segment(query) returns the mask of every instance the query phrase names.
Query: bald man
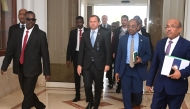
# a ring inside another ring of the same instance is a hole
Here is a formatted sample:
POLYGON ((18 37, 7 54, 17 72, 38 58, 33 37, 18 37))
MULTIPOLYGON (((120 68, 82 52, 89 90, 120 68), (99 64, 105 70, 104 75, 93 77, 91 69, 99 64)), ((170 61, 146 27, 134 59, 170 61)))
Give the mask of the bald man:
POLYGON ((18 16, 20 23, 13 25, 9 27, 8 37, 8 41, 9 41, 11 37, 14 30, 20 28, 24 28, 25 26, 25 20, 24 16, 27 11, 26 9, 20 9, 18 15, 18 16))
POLYGON ((168 76, 161 75, 162 67, 164 60, 165 55, 169 55, 181 58, 188 60, 190 60, 190 42, 182 37, 181 35, 180 37, 180 32, 182 31, 182 27, 180 21, 176 19, 170 19, 167 23, 165 29, 167 37, 163 39, 162 39, 157 43, 153 58, 151 64, 150 70, 149 71, 146 86, 147 84, 147 89, 150 93, 153 85, 154 87, 154 93, 151 106, 151 109, 166 109, 166 108, 168 104, 169 109, 180 109, 180 108, 188 89, 188 78, 190 75, 190 66, 189 66, 184 69, 179 70, 174 68, 173 67, 174 73, 168 76))
POLYGON ((108 16, 107 15, 103 15, 101 21, 102 21, 102 25, 101 23, 99 27, 100 27, 100 28, 108 31, 111 32, 111 24, 110 26, 107 22, 108 20, 108 16))

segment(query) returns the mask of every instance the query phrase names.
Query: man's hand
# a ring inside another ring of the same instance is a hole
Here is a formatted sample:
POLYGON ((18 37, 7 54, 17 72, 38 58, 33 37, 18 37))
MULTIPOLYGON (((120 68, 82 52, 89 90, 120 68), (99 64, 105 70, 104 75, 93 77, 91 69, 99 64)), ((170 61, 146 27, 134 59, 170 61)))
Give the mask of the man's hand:
POLYGON ((5 71, 3 70, 1 70, 1 74, 4 75, 5 73, 5 71))
POLYGON ((82 66, 78 65, 77 70, 79 77, 81 75, 82 71, 82 66))
POLYGON ((119 82, 120 78, 119 80, 119 73, 116 73, 115 76, 115 81, 118 82, 119 82))
POLYGON ((148 92, 151 93, 152 87, 150 86, 146 86, 148 92))
POLYGON ((67 61, 66 65, 67 63, 67 67, 70 67, 70 63, 72 62, 68 61, 67 61))
POLYGON ((113 57, 115 60, 115 53, 113 53, 113 57))
POLYGON ((174 71, 175 72, 167 77, 170 77, 172 79, 179 79, 181 76, 181 74, 179 70, 173 67, 172 68, 174 71))
POLYGON ((110 68, 110 66, 108 65, 106 65, 104 71, 105 72, 107 72, 110 68))
POLYGON ((138 56, 135 58, 137 59, 135 63, 137 64, 138 63, 142 63, 142 59, 138 56))
POLYGON ((50 80, 50 76, 45 76, 45 78, 46 82, 50 80))

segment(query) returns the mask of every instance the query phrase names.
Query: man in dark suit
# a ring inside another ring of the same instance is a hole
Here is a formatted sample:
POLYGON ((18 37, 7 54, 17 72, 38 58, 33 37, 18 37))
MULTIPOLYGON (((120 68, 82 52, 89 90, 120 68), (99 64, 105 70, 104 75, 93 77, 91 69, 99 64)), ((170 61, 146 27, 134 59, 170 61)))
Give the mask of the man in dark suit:
POLYGON ((39 29, 38 25, 35 25, 36 20, 35 18, 35 14, 31 11, 29 11, 25 13, 25 17, 26 27, 24 28, 18 29, 14 31, 10 40, 8 43, 4 60, 1 69, 2 76, 7 69, 12 59, 13 59, 13 73, 17 74, 18 75, 19 81, 24 97, 24 99, 22 103, 22 109, 29 109, 34 106, 35 108, 40 109, 45 109, 45 105, 41 102, 39 100, 34 92, 34 91, 38 77, 42 72, 42 68, 41 57, 43 60, 43 73, 45 76, 46 81, 49 80, 50 76, 50 62, 49 58, 48 45, 46 37, 46 33, 39 29))
POLYGON ((111 61, 111 36, 110 32, 103 30, 98 28, 100 23, 100 20, 98 16, 94 15, 91 15, 89 19, 90 30, 87 31, 83 33, 79 51, 78 62, 78 66, 77 70, 79 75, 81 74, 83 68, 83 73, 85 90, 86 98, 86 102, 89 102, 86 108, 87 109, 91 109, 94 105, 94 109, 98 109, 100 102, 101 95, 103 84, 103 80, 104 72, 106 72, 109 70, 111 61), (92 85, 94 79, 95 85, 95 96, 93 101, 92 85))
POLYGON ((179 35, 182 30, 181 24, 179 20, 175 19, 170 19, 167 23, 165 28, 166 30, 167 38, 161 39, 157 44, 154 54, 150 69, 149 71, 146 86, 147 84, 147 89, 150 93, 151 89, 151 88, 154 84, 154 93, 151 106, 151 109, 166 109, 166 108, 168 104, 169 109, 180 109, 186 93, 187 93, 188 87, 188 78, 190 75, 190 66, 189 66, 184 69, 178 70, 174 68, 173 67, 174 73, 168 76, 161 75, 161 72, 164 60, 165 55, 169 55, 181 58, 188 60, 190 60, 190 42, 179 35))
POLYGON ((102 19, 102 24, 100 24, 100 28, 103 29, 107 30, 107 31, 111 32, 111 24, 110 26, 107 22, 108 20, 108 16, 107 15, 103 15, 101 21, 102 19))
POLYGON ((144 36, 145 36, 149 39, 151 51, 152 56, 154 51, 153 49, 153 46, 151 40, 150 34, 145 31, 147 30, 143 27, 142 26, 142 21, 140 17, 136 17, 135 15, 134 20, 135 18, 138 22, 139 28, 139 33, 144 36))
POLYGON ((20 23, 13 25, 9 27, 8 38, 8 42, 10 40, 10 36, 11 37, 14 30, 20 28, 24 28, 26 24, 25 23, 25 17, 24 16, 27 11, 26 9, 20 9, 18 15, 18 16, 20 23))
MULTIPOLYGON (((128 34, 127 29, 128 20, 128 16, 127 15, 123 15, 121 18, 121 20, 122 26, 119 27, 115 29, 114 34, 114 38, 112 39, 114 39, 112 43, 113 45, 113 58, 115 58, 117 54, 117 50, 120 37, 126 34, 128 34)), ((120 93, 121 89, 121 81, 120 81, 116 84, 118 84, 116 91, 116 93, 120 93)), ((114 71, 115 73, 115 70, 114 71)))
POLYGON ((144 21, 144 26, 141 28, 144 28, 146 32, 147 22, 147 18, 145 18, 144 21))
POLYGON ((74 71, 75 87, 76 96, 75 97, 73 100, 73 102, 78 102, 76 101, 80 100, 80 77, 77 72, 77 67, 78 55, 79 47, 82 37, 82 33, 88 30, 87 28, 83 27, 84 21, 83 17, 82 16, 78 16, 77 18, 76 16, 76 24, 77 28, 71 31, 70 30, 70 35, 68 44, 67 49, 67 66, 69 67, 71 62, 73 61, 74 71))
POLYGON ((136 19, 133 19, 129 21, 128 26, 128 30, 129 34, 125 34, 127 35, 121 37, 119 43, 118 48, 115 65, 115 69, 116 75, 115 74, 116 80, 118 82, 120 77, 121 79, 122 90, 124 105, 125 109, 132 109, 131 97, 131 93, 134 93, 135 97, 134 103, 135 103, 137 109, 139 109, 142 101, 143 83, 143 82, 146 78, 147 69, 146 65, 150 59, 151 57, 150 45, 149 40, 148 38, 139 34, 138 33, 139 28, 138 23, 136 19))

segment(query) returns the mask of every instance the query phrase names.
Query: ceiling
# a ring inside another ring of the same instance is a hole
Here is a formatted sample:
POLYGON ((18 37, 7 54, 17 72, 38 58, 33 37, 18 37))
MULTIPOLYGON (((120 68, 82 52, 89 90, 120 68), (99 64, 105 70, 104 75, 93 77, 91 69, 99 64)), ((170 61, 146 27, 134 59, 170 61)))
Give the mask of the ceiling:
POLYGON ((118 6, 122 5, 123 7, 123 5, 128 6, 132 6, 130 5, 135 6, 147 6, 147 1, 149 0, 87 0, 88 5, 93 6, 118 6), (121 1, 130 1, 130 3, 121 3, 121 1))

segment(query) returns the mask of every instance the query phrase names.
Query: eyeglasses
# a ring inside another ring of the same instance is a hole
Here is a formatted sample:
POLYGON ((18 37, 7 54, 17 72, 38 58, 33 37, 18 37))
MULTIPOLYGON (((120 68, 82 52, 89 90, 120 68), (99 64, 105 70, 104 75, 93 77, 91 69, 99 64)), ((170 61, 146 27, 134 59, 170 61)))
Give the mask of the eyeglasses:
POLYGON ((165 29, 172 29, 179 28, 181 27, 171 26, 166 26, 165 29))
POLYGON ((34 18, 26 18, 27 21, 33 20, 31 21, 36 21, 36 19, 34 18))
POLYGON ((127 26, 128 28, 132 28, 133 29, 137 27, 138 26, 133 26, 135 25, 131 26, 127 26))

